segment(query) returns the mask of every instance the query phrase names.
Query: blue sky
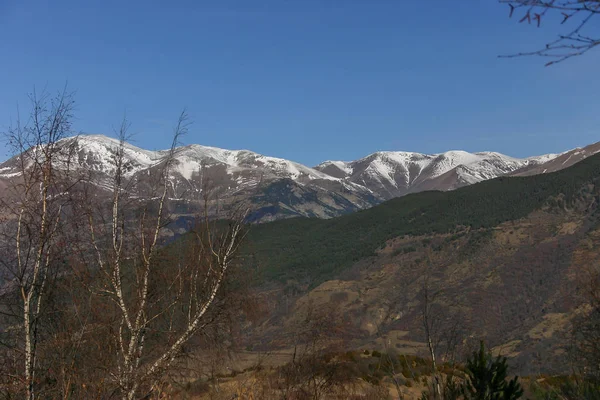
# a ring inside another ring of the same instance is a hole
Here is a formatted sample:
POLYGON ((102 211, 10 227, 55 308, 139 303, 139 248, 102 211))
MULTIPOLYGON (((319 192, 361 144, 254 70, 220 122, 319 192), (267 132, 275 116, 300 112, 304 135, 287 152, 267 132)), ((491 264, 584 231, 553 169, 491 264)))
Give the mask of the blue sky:
MULTIPOLYGON (((558 25, 548 23, 539 29, 508 18, 508 7, 493 0, 454 1, 348 0, 268 0, 162 1, 0 0, 0 129, 6 129, 19 106, 22 113, 27 107, 27 94, 34 86, 55 91, 66 83, 77 92, 76 129, 82 132, 111 134, 125 112, 132 123, 135 144, 152 150, 168 147, 170 130, 181 109, 186 106, 194 123, 184 141, 233 149, 243 148, 312 165, 327 159, 352 160, 378 150, 399 150, 432 153, 455 149, 471 151, 493 150, 519 157, 566 150, 600 140, 600 81, 597 77, 600 50, 546 69, 539 58, 498 59, 497 55, 535 49, 556 35, 558 25)), ((0 146, 0 160, 7 156, 0 146)))

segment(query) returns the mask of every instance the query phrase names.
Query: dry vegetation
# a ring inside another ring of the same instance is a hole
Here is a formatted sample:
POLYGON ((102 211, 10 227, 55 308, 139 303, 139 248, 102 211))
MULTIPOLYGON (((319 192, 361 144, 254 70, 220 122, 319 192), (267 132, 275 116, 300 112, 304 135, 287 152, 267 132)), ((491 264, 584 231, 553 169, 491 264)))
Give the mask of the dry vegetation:
POLYGON ((61 139, 71 134, 72 98, 66 90, 55 98, 33 95, 31 119, 7 132, 17 154, 20 173, 8 181, 2 201, 0 255, 0 394, 5 398, 122 398, 292 399, 476 398, 486 387, 517 396, 520 389, 508 380, 506 360, 476 347, 483 337, 495 355, 508 356, 512 371, 533 376, 573 372, 578 377, 531 379, 531 391, 542 398, 554 389, 567 399, 596 392, 599 376, 598 365, 600 233, 600 161, 594 156, 567 170, 539 177, 499 179, 448 193, 422 193, 391 201, 376 208, 330 221, 292 220, 252 227, 248 237, 244 204, 221 220, 209 216, 209 206, 216 203, 208 183, 196 197, 204 206, 188 233, 173 241, 171 229, 181 198, 176 198, 168 180, 179 137, 187 131, 185 112, 175 124, 172 149, 142 182, 131 179, 123 155, 128 126, 125 120, 116 133, 121 140, 114 148, 110 197, 97 190, 93 174, 73 168, 74 155, 61 139), (478 375, 495 368, 495 378, 487 381, 478 375))

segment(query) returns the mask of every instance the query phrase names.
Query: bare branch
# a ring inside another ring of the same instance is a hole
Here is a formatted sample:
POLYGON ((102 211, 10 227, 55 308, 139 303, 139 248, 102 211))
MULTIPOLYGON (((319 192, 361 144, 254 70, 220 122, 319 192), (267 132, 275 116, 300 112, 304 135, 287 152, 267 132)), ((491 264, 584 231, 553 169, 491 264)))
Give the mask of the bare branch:
POLYGON ((52 99, 45 91, 38 95, 35 89, 30 96, 31 112, 28 122, 24 124, 18 119, 16 125, 10 128, 4 135, 18 157, 15 176, 12 181, 13 219, 5 226, 9 231, 5 236, 8 246, 14 248, 13 262, 4 265, 12 274, 13 281, 20 295, 21 311, 18 319, 22 324, 22 335, 23 349, 19 349, 23 359, 22 379, 25 386, 25 397, 29 399, 36 397, 35 380, 38 360, 39 327, 51 289, 50 282, 56 275, 60 264, 61 241, 59 237, 63 221, 64 208, 69 201, 63 195, 72 185, 68 177, 71 152, 61 146, 61 141, 72 133, 71 124, 74 103, 72 95, 66 87, 52 99), (14 228, 14 235, 10 235, 10 228, 14 228))
POLYGON ((537 28, 541 26, 543 17, 552 12, 559 12, 562 16, 561 26, 573 20, 574 27, 565 34, 560 34, 557 39, 546 44, 543 48, 533 51, 500 56, 506 58, 534 55, 553 59, 545 64, 547 66, 555 64, 576 56, 583 55, 600 44, 600 38, 594 38, 583 33, 584 29, 589 25, 591 19, 600 14, 600 0, 499 0, 500 3, 508 4, 510 8, 509 17, 521 9, 523 13, 519 21, 531 23, 532 19, 536 22, 537 28))

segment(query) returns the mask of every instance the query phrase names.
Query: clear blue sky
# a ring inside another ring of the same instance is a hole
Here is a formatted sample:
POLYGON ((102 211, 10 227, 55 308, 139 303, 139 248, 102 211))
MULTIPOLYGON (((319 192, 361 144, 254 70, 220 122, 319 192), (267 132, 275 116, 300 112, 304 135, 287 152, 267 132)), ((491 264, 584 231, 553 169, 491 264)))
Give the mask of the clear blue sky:
MULTIPOLYGON (((432 153, 455 149, 471 151, 495 150, 518 157, 565 150, 600 140, 600 81, 598 74, 600 51, 546 69, 539 58, 498 59, 496 55, 534 49, 555 36, 557 24, 539 29, 508 19, 508 7, 491 0, 452 1, 356 0, 260 0, 168 1, 0 0, 0 128, 6 128, 18 107, 26 110, 26 94, 34 87, 55 90, 67 82, 77 93, 77 129, 86 133, 111 133, 126 111, 136 135, 135 144, 152 150, 168 147, 170 129, 182 107, 187 107, 194 124, 184 141, 233 149, 243 148, 312 165, 327 159, 352 160, 378 150, 400 150, 432 153)), ((0 160, 7 155, 0 146, 0 160)))

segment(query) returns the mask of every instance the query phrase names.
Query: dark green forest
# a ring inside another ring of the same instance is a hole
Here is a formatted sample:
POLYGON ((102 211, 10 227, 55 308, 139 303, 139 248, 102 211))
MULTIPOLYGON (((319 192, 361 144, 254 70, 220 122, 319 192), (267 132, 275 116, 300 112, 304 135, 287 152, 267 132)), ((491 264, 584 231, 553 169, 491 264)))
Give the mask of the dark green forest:
POLYGON ((473 229, 491 228, 504 222, 519 219, 544 206, 559 209, 569 208, 588 184, 596 182, 600 177, 600 154, 590 157, 566 169, 551 173, 525 177, 502 177, 447 192, 435 191, 421 192, 394 199, 372 208, 329 220, 298 218, 277 221, 251 227, 245 249, 246 257, 249 263, 257 268, 255 276, 258 281, 272 281, 285 282, 291 279, 309 283, 313 287, 333 277, 357 261, 370 256, 388 240, 405 235, 423 235, 461 231, 468 228, 473 229))

